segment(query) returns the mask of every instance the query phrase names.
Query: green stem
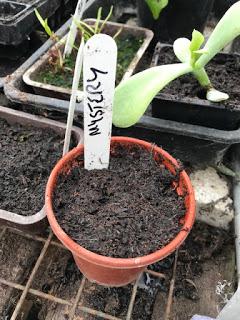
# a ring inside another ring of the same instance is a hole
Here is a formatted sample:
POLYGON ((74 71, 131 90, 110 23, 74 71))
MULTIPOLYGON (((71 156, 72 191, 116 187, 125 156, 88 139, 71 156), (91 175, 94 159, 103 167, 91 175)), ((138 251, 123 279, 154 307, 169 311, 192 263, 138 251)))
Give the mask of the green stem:
POLYGON ((82 26, 84 27, 85 31, 88 30, 88 32, 92 33, 94 36, 95 32, 94 29, 89 25, 86 23, 80 20, 78 23, 82 26))
POLYGON ((198 70, 194 70, 193 73, 196 79, 197 79, 201 86, 207 89, 211 88, 212 86, 211 82, 209 78, 205 69, 203 68, 202 68, 198 70))

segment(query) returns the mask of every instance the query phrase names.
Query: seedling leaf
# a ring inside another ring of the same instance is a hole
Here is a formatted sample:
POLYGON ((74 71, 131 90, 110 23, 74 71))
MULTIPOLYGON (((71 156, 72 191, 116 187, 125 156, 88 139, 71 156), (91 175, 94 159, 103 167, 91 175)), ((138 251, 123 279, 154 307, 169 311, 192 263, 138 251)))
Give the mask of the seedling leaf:
POLYGON ((168 0, 145 0, 151 11, 154 19, 157 20, 159 17, 161 12, 168 4, 168 0))
POLYGON ((44 29, 45 31, 49 36, 50 38, 53 34, 53 33, 48 24, 48 22, 47 18, 44 20, 36 8, 35 11, 34 9, 37 18, 44 29))
POLYGON ((189 39, 185 38, 179 38, 174 42, 173 47, 173 49, 176 56, 182 63, 186 62, 190 63, 191 57, 190 47, 191 43, 189 39))

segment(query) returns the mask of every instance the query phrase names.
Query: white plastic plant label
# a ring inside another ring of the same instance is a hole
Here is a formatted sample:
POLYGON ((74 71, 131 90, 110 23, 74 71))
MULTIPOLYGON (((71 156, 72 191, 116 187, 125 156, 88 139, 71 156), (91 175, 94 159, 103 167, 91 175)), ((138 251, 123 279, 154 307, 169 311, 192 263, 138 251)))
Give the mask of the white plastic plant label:
POLYGON ((85 45, 84 51, 83 66, 84 103, 84 153, 85 169, 89 170, 98 169, 103 169, 108 168, 110 153, 110 146, 112 122, 112 113, 116 74, 117 52, 117 47, 113 38, 104 34, 97 34, 92 37, 85 45))

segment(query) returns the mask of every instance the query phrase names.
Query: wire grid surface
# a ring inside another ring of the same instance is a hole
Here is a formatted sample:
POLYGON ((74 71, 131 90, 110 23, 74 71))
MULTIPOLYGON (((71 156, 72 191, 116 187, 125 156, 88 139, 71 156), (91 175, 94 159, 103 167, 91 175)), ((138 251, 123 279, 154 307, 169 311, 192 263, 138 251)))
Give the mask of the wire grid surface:
MULTIPOLYGON (((84 306, 79 303, 80 299, 83 295, 84 288, 86 283, 86 278, 83 276, 76 295, 73 300, 66 300, 44 292, 31 288, 35 276, 47 252, 50 245, 67 250, 60 242, 53 240, 53 234, 50 232, 47 238, 22 232, 11 228, 0 229, 0 242, 7 231, 21 236, 25 238, 39 242, 43 244, 43 246, 34 266, 27 281, 24 285, 6 279, 0 278, 0 284, 16 289, 22 292, 13 312, 10 320, 17 320, 28 293, 29 294, 62 305, 69 306, 68 320, 73 320, 77 311, 80 311, 86 314, 91 315, 110 320, 131 320, 135 300, 137 293, 140 277, 136 281, 133 285, 128 307, 127 315, 123 318, 119 318, 103 312, 84 306)), ((172 278, 170 285, 164 320, 168 320, 170 315, 175 281, 177 260, 177 252, 176 252, 172 278)), ((165 275, 161 273, 146 269, 145 272, 152 276, 159 278, 165 278, 165 275)))

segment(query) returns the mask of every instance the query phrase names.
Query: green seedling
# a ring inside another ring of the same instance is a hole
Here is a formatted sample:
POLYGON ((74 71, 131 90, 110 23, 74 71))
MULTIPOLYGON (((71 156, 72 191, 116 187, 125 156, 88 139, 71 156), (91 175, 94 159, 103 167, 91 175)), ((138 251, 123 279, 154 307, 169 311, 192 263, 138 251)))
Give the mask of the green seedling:
MULTIPOLYGON (((58 68, 59 69, 64 69, 64 62, 63 55, 59 47, 58 46, 54 46, 51 50, 49 59, 49 63, 53 65, 57 71, 58 68)), ((56 34, 52 31, 48 24, 48 19, 43 19, 38 10, 36 8, 35 10, 35 14, 40 23, 48 36, 56 43, 60 41, 60 40, 56 34)))
MULTIPOLYGON (((93 26, 89 25, 83 21, 74 20, 74 21, 81 33, 84 38, 85 42, 91 38, 95 34, 101 33, 104 27, 109 20, 112 14, 113 10, 113 6, 111 6, 110 10, 107 16, 104 21, 100 23, 102 16, 102 10, 101 6, 98 10, 96 22, 93 26)), ((64 59, 63 53, 58 45, 55 45, 50 51, 49 64, 54 66, 56 72, 59 70, 67 70, 72 72, 74 70, 69 70, 69 67, 64 65, 68 58, 64 59)), ((56 44, 60 42, 64 45, 64 41, 59 39, 59 38, 51 29, 48 24, 48 19, 43 19, 37 9, 35 9, 36 16, 46 33, 56 44)), ((121 32, 122 30, 121 27, 113 37, 116 38, 121 32)), ((73 43, 72 45, 74 49, 78 51, 78 47, 73 43)))
POLYGON ((152 13, 154 19, 157 20, 159 17, 162 11, 168 4, 168 0, 145 0, 148 6, 152 13))
POLYGON ((55 34, 54 33, 51 29, 48 24, 48 20, 47 18, 45 19, 44 20, 37 9, 33 10, 35 11, 35 14, 40 23, 44 29, 46 33, 49 37, 55 37, 55 34))
POLYGON ((203 45, 204 41, 203 35, 195 29, 192 34, 192 40, 184 38, 180 38, 175 41, 173 47, 175 54, 181 63, 153 67, 135 75, 119 84, 115 89, 115 93, 113 113, 113 125, 124 128, 134 125, 144 113, 150 103, 157 93, 163 89, 169 83, 180 76, 188 73, 192 73, 207 92, 206 96, 209 101, 216 102, 222 101, 230 98, 227 94, 219 91, 214 88, 205 70, 206 64, 230 42, 240 34, 240 24, 239 20, 240 14, 240 0, 230 7, 215 28, 205 45, 203 45))
MULTIPOLYGON (((78 28, 80 30, 85 41, 87 41, 93 36, 102 32, 107 22, 108 22, 112 15, 113 11, 113 6, 111 6, 110 10, 107 16, 101 24, 100 22, 102 18, 102 8, 101 6, 98 10, 97 17, 95 24, 91 26, 92 25, 89 25, 83 21, 79 21, 75 20, 74 21, 78 28)), ((115 39, 121 32, 122 30, 121 27, 113 37, 115 39)))

